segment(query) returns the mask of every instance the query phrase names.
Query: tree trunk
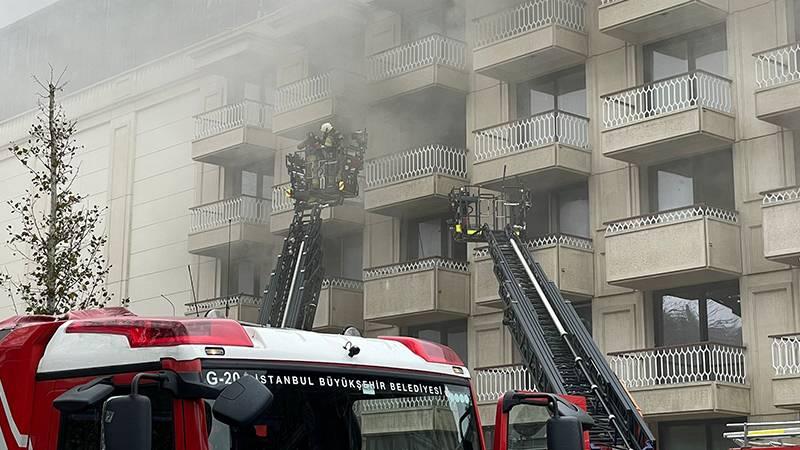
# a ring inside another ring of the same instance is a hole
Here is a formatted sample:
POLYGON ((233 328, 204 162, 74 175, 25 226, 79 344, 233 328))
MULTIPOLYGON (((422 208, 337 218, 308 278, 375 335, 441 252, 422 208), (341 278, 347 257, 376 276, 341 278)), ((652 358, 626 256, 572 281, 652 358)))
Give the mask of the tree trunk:
POLYGON ((49 146, 50 153, 49 157, 50 173, 50 221, 47 239, 47 305, 48 313, 54 313, 56 304, 56 291, 57 277, 55 259, 55 254, 58 234, 57 229, 57 210, 58 166, 57 141, 55 126, 55 102, 56 86, 51 83, 48 90, 48 117, 49 135, 50 139, 49 146))

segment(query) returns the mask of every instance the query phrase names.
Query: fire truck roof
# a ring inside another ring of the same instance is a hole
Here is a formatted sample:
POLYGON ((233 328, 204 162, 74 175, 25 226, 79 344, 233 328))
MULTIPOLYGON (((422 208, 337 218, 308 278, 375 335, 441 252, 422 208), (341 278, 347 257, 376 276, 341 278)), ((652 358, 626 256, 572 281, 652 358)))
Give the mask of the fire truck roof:
POLYGON ((222 360, 345 365, 434 373, 468 378, 468 371, 455 353, 448 347, 408 337, 365 338, 354 336, 326 334, 290 329, 277 329, 246 325, 228 319, 172 318, 150 318, 138 317, 121 308, 75 313, 60 317, 40 316, 16 317, 0 322, 0 336, 17 329, 38 326, 53 327, 53 333, 46 345, 38 366, 38 375, 56 378, 118 372, 160 363, 164 358, 178 361, 207 360, 222 360))

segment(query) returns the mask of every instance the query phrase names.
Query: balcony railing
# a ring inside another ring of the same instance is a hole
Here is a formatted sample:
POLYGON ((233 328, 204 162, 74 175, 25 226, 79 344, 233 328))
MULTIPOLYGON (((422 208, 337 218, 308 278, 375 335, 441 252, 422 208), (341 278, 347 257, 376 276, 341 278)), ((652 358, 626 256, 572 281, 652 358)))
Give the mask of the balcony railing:
POLYGON ((279 113, 295 109, 313 103, 331 96, 332 92, 332 80, 334 75, 333 71, 310 77, 279 87, 276 91, 276 100, 275 111, 279 113))
POLYGON ((464 261, 458 261, 443 257, 438 256, 401 263, 392 264, 364 269, 363 276, 364 280, 367 281, 397 275, 435 269, 442 269, 464 273, 469 273, 468 262, 464 261))
POLYGON ((354 409, 360 413, 378 413, 407 410, 422 409, 430 409, 435 407, 450 408, 450 400, 443 398, 439 398, 432 396, 422 396, 420 397, 390 398, 380 399, 360 400, 354 404, 354 409))
POLYGON ((800 43, 794 43, 789 45, 769 50, 754 54, 755 60, 755 80, 758 88, 764 88, 771 87, 790 82, 800 80, 800 43))
POLYGON ((585 2, 581 0, 532 0, 520 4, 512 8, 475 19, 476 47, 481 47, 531 31, 548 25, 559 25, 578 32, 583 32, 585 25, 585 2))
POLYGON ((608 355, 609 364, 623 384, 629 388, 639 388, 675 384, 717 381, 744 385, 747 381, 745 358, 745 349, 741 347, 707 342, 687 345, 681 345, 614 353, 608 355))
POLYGON ((269 201, 265 199, 244 195, 194 207, 190 209, 191 218, 190 233, 200 232, 228 225, 230 223, 269 224, 270 207, 269 201))
POLYGON ((382 52, 367 57, 367 76, 369 81, 378 81, 387 79, 433 64, 445 65, 458 70, 466 70, 466 43, 438 34, 433 34, 417 40, 391 48, 382 52))
POLYGON ((653 225, 677 222, 698 217, 712 217, 718 220, 734 224, 738 223, 738 212, 699 204, 686 207, 663 211, 607 223, 606 235, 625 231, 629 231, 653 225))
POLYGON ((556 143, 560 143, 583 149, 589 149, 589 119, 584 117, 561 111, 550 111, 518 120, 479 130, 475 132, 475 160, 479 162, 493 159, 517 152, 556 143))
POLYGON ((783 188, 776 190, 765 192, 762 201, 762 205, 768 205, 782 203, 800 199, 800 186, 792 186, 794 187, 783 188))
POLYGON ((437 144, 417 148, 369 160, 365 163, 365 175, 367 188, 378 187, 427 175, 442 174, 460 178, 466 178, 467 172, 466 150, 437 144))
POLYGON ((347 289, 357 291, 363 291, 363 282, 359 280, 350 279, 346 278, 334 277, 328 277, 323 279, 322 286, 323 289, 328 288, 336 288, 347 289))
POLYGON ((288 196, 288 192, 291 186, 290 183, 286 183, 272 187, 272 208, 271 212, 274 214, 293 210, 294 206, 294 200, 288 196))
POLYGON ((504 365, 500 366, 475 368, 473 376, 473 384, 478 402, 494 402, 509 390, 522 390, 535 391, 536 389, 531 375, 527 368, 521 365, 504 365))
POLYGON ((251 100, 245 100, 238 103, 226 105, 203 113, 195 116, 194 121, 195 125, 194 138, 199 139, 225 132, 243 126, 250 126, 268 129, 271 128, 272 110, 272 106, 267 104, 251 100))
POLYGON ((769 336, 772 340, 771 348, 772 356, 772 364, 776 375, 782 376, 785 375, 800 375, 800 333, 792 333, 788 334, 769 336))
POLYGON ((728 79, 703 71, 695 71, 689 73, 645 84, 641 86, 602 96, 603 124, 606 129, 632 124, 649 118, 697 107, 709 108, 728 114, 732 113, 732 81, 728 79))
MULTIPOLYGON (((563 233, 555 233, 533 238, 525 243, 530 252, 540 248, 553 245, 558 245, 570 247, 582 250, 593 251, 593 243, 591 239, 563 233)), ((489 255, 488 247, 477 247, 473 252, 474 258, 481 258, 489 255)))
POLYGON ((240 293, 238 294, 227 296, 223 296, 186 304, 187 315, 192 315, 213 309, 225 308, 227 306, 231 307, 241 305, 260 306, 261 299, 253 295, 240 293))

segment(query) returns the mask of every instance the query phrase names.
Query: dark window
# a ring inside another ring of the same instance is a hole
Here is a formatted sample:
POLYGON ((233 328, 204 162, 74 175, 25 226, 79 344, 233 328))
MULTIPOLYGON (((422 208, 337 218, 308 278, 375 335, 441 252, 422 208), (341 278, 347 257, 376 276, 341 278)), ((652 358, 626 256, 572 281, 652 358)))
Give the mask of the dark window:
POLYGON ((358 280, 362 279, 363 263, 363 238, 360 233, 345 236, 341 238, 326 240, 323 252, 325 275, 332 277, 340 277, 358 280))
POLYGON ((579 318, 590 335, 592 334, 592 303, 591 299, 583 299, 571 298, 568 299, 571 303, 577 314, 579 318))
POLYGON ((667 422, 662 422, 659 426, 659 447, 663 450, 728 450, 731 446, 731 441, 724 438, 723 434, 726 430, 726 423, 743 423, 747 418, 732 418, 725 421, 667 422))
POLYGON ((712 342, 740 346, 742 345, 742 327, 740 298, 738 281, 730 281, 654 292, 656 323, 656 345, 661 346, 692 344, 702 342, 712 342))
POLYGON ((583 116, 587 116, 585 72, 584 65, 520 83, 516 85, 517 107, 517 117, 522 118, 554 110, 567 112, 583 116))
POLYGON ((273 180, 272 176, 244 170, 226 169, 225 184, 225 197, 232 197, 241 195, 245 195, 269 199, 272 197, 273 180))
MULTIPOLYGON (((63 415, 61 420, 58 450, 101 450, 100 417, 102 405, 98 405, 83 412, 63 415)), ((150 398, 152 410, 152 450, 171 450, 175 448, 174 441, 174 429, 172 399, 165 391, 142 388, 140 392, 150 398)), ((112 395, 121 395, 128 394, 128 392, 117 392, 112 395)))
POLYGON ((466 244, 456 242, 451 238, 446 218, 436 217, 434 218, 407 220, 404 227, 406 260, 414 260, 438 256, 463 261, 467 259, 466 244))
POLYGON ((731 210, 735 208, 733 174, 733 166, 731 150, 727 149, 720 151, 650 167, 648 172, 650 201, 650 208, 651 212, 663 211, 699 203, 704 203, 708 205, 731 210))
POLYGON ((454 350, 461 358, 465 365, 467 364, 467 324, 465 320, 443 322, 413 327, 409 327, 406 335, 446 345, 454 350))
POLYGON ((226 295, 246 294, 253 295, 260 295, 266 286, 267 276, 269 272, 269 268, 260 262, 244 259, 246 260, 235 260, 230 263, 230 272, 228 272, 228 265, 227 261, 223 261, 222 271, 222 277, 223 285, 221 291, 226 295), (230 282, 228 283, 228 277, 230 277, 230 282))
POLYGON ((649 82, 667 78, 696 70, 702 70, 726 77, 728 71, 727 62, 727 44, 725 23, 645 46, 644 50, 645 72, 645 81, 649 82))
POLYGON ((542 236, 553 233, 563 233, 588 238, 590 237, 589 216, 589 199, 588 186, 585 182, 555 191, 533 195, 533 205, 528 215, 528 237, 542 236))

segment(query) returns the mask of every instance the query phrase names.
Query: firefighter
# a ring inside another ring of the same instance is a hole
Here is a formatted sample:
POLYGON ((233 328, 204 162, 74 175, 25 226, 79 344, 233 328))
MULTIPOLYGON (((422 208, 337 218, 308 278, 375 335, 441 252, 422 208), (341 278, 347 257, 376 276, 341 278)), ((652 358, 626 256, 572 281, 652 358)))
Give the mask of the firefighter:
POLYGON ((331 123, 327 122, 320 127, 322 146, 329 164, 334 164, 332 173, 325 173, 325 167, 320 167, 320 174, 326 181, 320 188, 325 189, 329 187, 327 175, 332 175, 337 190, 343 191, 345 187, 345 183, 343 173, 344 165, 343 136, 335 129, 331 123))

